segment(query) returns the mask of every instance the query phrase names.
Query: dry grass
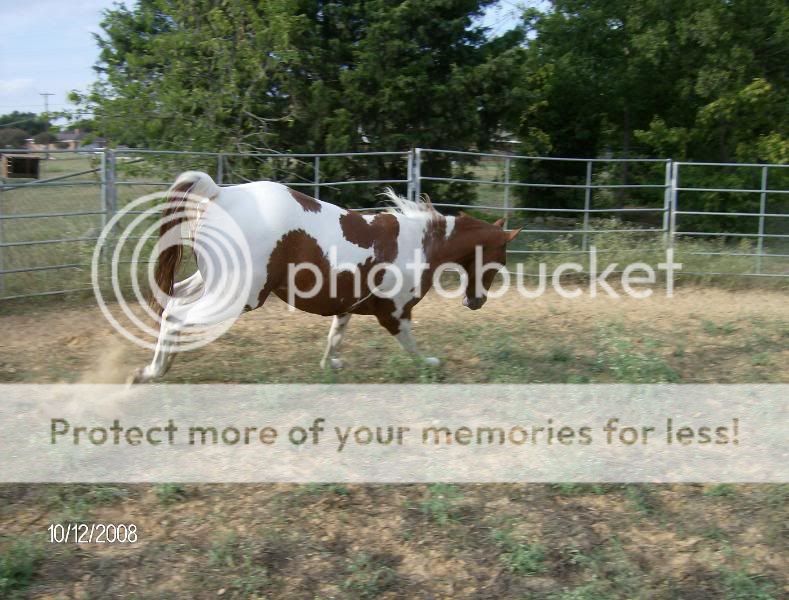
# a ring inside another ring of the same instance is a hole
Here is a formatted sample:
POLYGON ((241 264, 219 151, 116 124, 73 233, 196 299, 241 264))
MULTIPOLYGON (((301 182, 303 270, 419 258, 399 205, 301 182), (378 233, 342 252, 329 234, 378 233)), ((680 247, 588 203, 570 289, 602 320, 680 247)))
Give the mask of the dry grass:
MULTIPOLYGON (((165 485, 0 486, 0 570, 0 595, 89 598, 136 595, 154 598, 532 598, 589 600, 615 598, 778 598, 786 595, 787 486, 723 485, 349 485, 165 485), (141 540, 132 546, 51 546, 42 541, 48 523, 68 520, 136 523, 141 540)), ((789 309, 784 292, 684 288, 673 298, 565 301, 552 294, 531 302, 513 296, 493 301, 476 314, 432 295, 415 310, 417 335, 426 350, 446 360, 440 369, 426 369, 407 359, 372 318, 353 318, 345 353, 351 368, 338 374, 326 374, 317 367, 329 319, 288 311, 278 302, 243 317, 224 337, 207 348, 179 357, 166 382, 262 381, 267 382, 485 382, 677 381, 684 382, 789 382, 789 309)), ((5 336, 0 355, 0 379, 7 381, 110 381, 120 379, 149 356, 117 338, 95 309, 66 301, 30 306, 4 304, 0 316, 5 336)))
MULTIPOLYGON (((680 288, 671 299, 658 290, 651 298, 640 300, 602 297, 567 300, 550 293, 531 301, 514 294, 490 301, 480 312, 470 312, 457 301, 430 295, 415 310, 415 333, 425 353, 442 357, 444 364, 440 369, 426 369, 403 355, 395 341, 370 317, 353 317, 342 353, 350 368, 338 373, 324 373, 318 366, 330 319, 288 309, 275 298, 262 309, 243 316, 222 339, 204 348, 179 357, 165 380, 172 383, 243 382, 380 382, 405 381, 549 383, 669 380, 684 382, 744 382, 789 380, 789 310, 784 292, 764 290, 735 292, 711 288, 680 288)), ((0 379, 7 381, 122 381, 128 372, 150 359, 147 353, 117 336, 96 309, 68 301, 33 305, 4 305, 3 328, 8 332, 0 356, 0 379)))

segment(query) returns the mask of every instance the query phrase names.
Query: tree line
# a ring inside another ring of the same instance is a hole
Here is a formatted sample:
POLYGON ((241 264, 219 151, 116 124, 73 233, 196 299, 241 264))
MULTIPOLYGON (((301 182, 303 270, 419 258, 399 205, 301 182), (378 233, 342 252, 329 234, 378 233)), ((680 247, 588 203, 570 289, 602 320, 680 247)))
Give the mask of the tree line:
MULTIPOLYGON (((100 50, 96 82, 88 92, 72 95, 82 114, 92 115, 96 132, 116 143, 137 147, 230 151, 327 152, 406 149, 413 147, 490 150, 503 138, 516 138, 518 154, 584 157, 658 157, 702 161, 789 162, 789 5, 783 0, 557 0, 526 8, 512 30, 496 37, 483 27, 481 17, 496 0, 234 0, 139 0, 131 7, 118 6, 106 11, 97 40, 100 50)), ((391 177, 403 165, 382 158, 368 175, 391 177)), ((432 156, 431 173, 448 173, 458 166, 446 158, 432 156)), ((563 177, 560 167, 545 166, 550 177, 563 177)))

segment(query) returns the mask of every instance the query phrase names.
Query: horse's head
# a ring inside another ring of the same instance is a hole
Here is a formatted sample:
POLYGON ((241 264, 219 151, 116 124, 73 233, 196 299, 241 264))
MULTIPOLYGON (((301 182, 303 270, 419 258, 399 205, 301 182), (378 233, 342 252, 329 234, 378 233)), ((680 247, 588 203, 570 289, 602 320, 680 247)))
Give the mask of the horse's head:
POLYGON ((507 231, 503 230, 504 220, 500 219, 492 224, 473 218, 461 213, 458 219, 468 222, 465 228, 473 233, 466 238, 473 244, 469 254, 458 262, 465 270, 468 277, 463 301, 463 305, 472 310, 477 310, 483 306, 487 299, 489 290, 497 273, 506 265, 506 245, 515 238, 522 229, 507 231))

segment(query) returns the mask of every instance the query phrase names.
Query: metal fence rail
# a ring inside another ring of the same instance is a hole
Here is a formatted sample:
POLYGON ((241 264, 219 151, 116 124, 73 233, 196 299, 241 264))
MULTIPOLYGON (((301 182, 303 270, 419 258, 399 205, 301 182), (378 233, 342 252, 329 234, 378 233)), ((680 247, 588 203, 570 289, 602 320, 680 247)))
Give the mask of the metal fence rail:
MULTIPOLYGON (((90 289, 90 254, 100 232, 121 206, 137 196, 168 187, 179 171, 198 168, 208 171, 222 187, 265 177, 308 190, 314 197, 342 203, 342 191, 349 187, 363 190, 367 198, 386 184, 414 199, 425 191, 435 196, 434 206, 452 211, 471 209, 503 216, 506 228, 525 227, 508 254, 516 261, 572 254, 588 256, 593 245, 604 254, 598 242, 616 235, 652 241, 666 247, 679 247, 697 262, 689 273, 714 276, 789 277, 789 165, 675 162, 670 159, 560 158, 416 148, 406 152, 381 152, 302 154, 162 151, 144 149, 81 151, 51 150, 49 160, 43 160, 42 178, 34 181, 0 180, 0 300, 90 289), (399 162, 396 177, 372 179, 365 162, 383 159, 399 162), (357 176, 346 181, 335 177, 340 160, 355 165, 357 176), (726 210, 727 203, 734 197, 753 199, 746 210, 726 210), (572 248, 553 249, 550 242, 571 239, 572 248), (715 220, 728 219, 725 230, 710 229, 715 220), (149 165, 159 164, 158 176, 151 176, 149 165), (717 240, 715 248, 700 245, 706 240, 717 240), (737 261, 722 269, 723 260, 737 261), (615 224, 600 219, 618 218, 615 224)), ((28 150, 8 150, 14 153, 42 153, 28 150)))

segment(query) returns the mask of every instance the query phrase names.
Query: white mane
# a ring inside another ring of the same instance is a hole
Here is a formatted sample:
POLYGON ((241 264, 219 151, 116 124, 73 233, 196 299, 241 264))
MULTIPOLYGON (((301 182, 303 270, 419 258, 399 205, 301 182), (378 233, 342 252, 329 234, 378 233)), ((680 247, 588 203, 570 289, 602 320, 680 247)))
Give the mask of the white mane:
POLYGON ((410 218, 415 218, 428 219, 442 217, 435 209, 426 195, 421 196, 415 200, 410 200, 395 193, 391 187, 387 187, 381 195, 392 205, 386 211, 393 214, 401 214, 410 218))

